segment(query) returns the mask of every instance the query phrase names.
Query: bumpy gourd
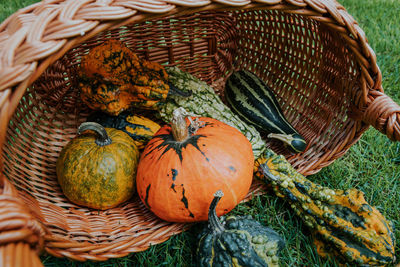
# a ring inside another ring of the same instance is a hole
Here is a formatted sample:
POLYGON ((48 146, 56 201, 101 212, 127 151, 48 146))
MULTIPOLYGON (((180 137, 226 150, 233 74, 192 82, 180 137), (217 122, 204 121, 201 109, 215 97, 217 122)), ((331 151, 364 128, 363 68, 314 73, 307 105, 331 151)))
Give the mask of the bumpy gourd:
POLYGON ((310 181, 300 174, 287 162, 283 156, 279 156, 269 150, 261 158, 257 159, 255 164, 256 176, 262 180, 272 184, 276 195, 287 200, 295 212, 304 220, 305 224, 313 230, 318 254, 324 257, 330 255, 344 262, 362 265, 383 265, 393 262, 395 258, 394 250, 395 246, 395 239, 391 222, 387 221, 377 209, 369 205, 365 200, 362 192, 356 189, 344 190, 333 190, 310 181))
POLYGON ((133 140, 125 132, 111 128, 104 128, 99 124, 92 122, 84 122, 78 129, 78 136, 71 140, 62 150, 57 160, 56 166, 56 170, 58 181, 64 194, 71 202, 88 207, 102 210, 114 207, 130 198, 135 191, 135 178, 137 165, 139 156, 139 152, 133 140))
POLYGON ((83 56, 81 62, 81 66, 78 73, 79 83, 81 90, 81 98, 91 109, 104 111, 112 115, 117 115, 121 112, 128 109, 133 108, 156 109, 158 104, 166 99, 170 91, 170 87, 168 83, 168 76, 163 66, 158 63, 139 59, 137 55, 133 52, 121 42, 117 40, 110 39, 99 45, 89 50, 89 53, 83 56))
POLYGON ((282 238, 272 229, 264 226, 257 221, 253 220, 250 216, 231 216, 224 218, 220 221, 216 214, 215 209, 219 201, 223 195, 222 191, 217 191, 211 204, 209 210, 209 225, 199 234, 199 242, 197 252, 197 256, 198 266, 202 267, 223 266, 247 266, 251 267, 266 266, 278 266, 278 254, 285 244, 282 238))
POLYGON ((159 124, 143 116, 137 115, 127 111, 125 111, 116 116, 110 115, 103 112, 96 112, 92 114, 88 117, 87 121, 91 121, 96 122, 100 124, 104 127, 108 127, 113 128, 124 131, 126 133, 133 139, 138 149, 142 149, 160 128, 159 124))
POLYGON ((172 123, 161 128, 148 143, 141 155, 137 173, 137 191, 142 201, 152 212, 165 221, 182 222, 206 221, 208 209, 212 199, 212 194, 219 189, 224 190, 225 196, 217 209, 218 216, 225 214, 234 208, 246 195, 252 182, 254 161, 251 145, 243 134, 236 129, 215 119, 203 117, 193 117, 185 118, 181 109, 176 109, 172 123))

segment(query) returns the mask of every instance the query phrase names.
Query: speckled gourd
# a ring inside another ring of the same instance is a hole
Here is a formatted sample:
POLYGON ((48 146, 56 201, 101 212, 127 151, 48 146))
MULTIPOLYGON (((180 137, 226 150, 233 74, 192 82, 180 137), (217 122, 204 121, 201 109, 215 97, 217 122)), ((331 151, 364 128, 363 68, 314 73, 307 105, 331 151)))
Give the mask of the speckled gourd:
POLYGON ((362 192, 356 189, 342 190, 334 190, 312 182, 294 170, 284 157, 268 151, 256 161, 255 168, 257 177, 264 181, 271 183, 277 196, 286 199, 294 210, 313 231, 318 254, 324 257, 330 255, 343 262, 361 265, 383 265, 393 262, 395 258, 394 250, 395 242, 392 223, 386 220, 378 210, 367 203, 362 192))
POLYGON ((78 71, 78 85, 81 90, 80 94, 82 101, 88 105, 92 110, 100 110, 112 115, 117 115, 123 111, 133 108, 154 109, 167 98, 169 94, 178 94, 182 95, 182 93, 169 85, 168 80, 168 75, 163 66, 158 63, 141 59, 120 40, 110 39, 90 49, 89 52, 82 57, 80 67, 78 71))
POLYGON ((142 149, 149 141, 153 136, 161 127, 159 124, 144 116, 136 115, 129 111, 125 111, 121 113, 117 116, 110 115, 103 112, 98 111, 91 114, 86 120, 89 121, 96 122, 100 124, 104 127, 108 127, 113 128, 124 131, 126 133, 132 138, 138 149, 142 149))
POLYGON ((217 216, 215 210, 219 200, 223 195, 222 191, 217 191, 211 204, 209 210, 209 225, 199 234, 199 242, 197 252, 197 262, 199 267, 226 266, 273 267, 278 265, 279 259, 278 254, 285 244, 282 238, 275 231, 268 227, 264 226, 250 216, 231 216, 224 218, 220 221, 217 216))
POLYGON ((135 193, 135 183, 136 171, 139 158, 139 152, 133 140, 125 132, 111 128, 105 128, 94 122, 83 122, 78 129, 78 135, 69 142, 61 151, 56 163, 56 168, 57 178, 64 195, 73 203, 95 209, 105 210, 114 207, 130 198, 135 193))

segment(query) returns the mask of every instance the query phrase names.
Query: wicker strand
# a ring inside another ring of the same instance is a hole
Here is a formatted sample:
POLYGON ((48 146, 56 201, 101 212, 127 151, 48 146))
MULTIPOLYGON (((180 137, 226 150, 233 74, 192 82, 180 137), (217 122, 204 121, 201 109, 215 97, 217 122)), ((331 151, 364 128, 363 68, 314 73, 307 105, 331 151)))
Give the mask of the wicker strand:
POLYGON ((374 125, 373 127, 382 132, 386 134, 391 140, 398 141, 400 140, 400 106, 396 103, 389 97, 383 93, 378 91, 374 91, 369 93, 369 97, 371 98, 371 103, 368 107, 363 114, 361 119, 368 124, 374 125))
POLYGON ((40 260, 38 259, 37 254, 44 249, 44 238, 46 231, 42 224, 31 214, 26 205, 18 196, 17 192, 12 184, 11 185, 3 175, 0 178, 0 260, 0 266, 41 266, 40 260))

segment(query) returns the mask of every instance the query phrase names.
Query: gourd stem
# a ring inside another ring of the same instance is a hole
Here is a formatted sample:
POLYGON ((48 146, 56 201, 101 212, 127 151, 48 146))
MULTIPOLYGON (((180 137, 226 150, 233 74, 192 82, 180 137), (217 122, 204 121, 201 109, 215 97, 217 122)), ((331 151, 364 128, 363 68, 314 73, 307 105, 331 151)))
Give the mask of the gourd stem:
POLYGON ((219 190, 214 194, 214 198, 211 203, 210 206, 209 210, 208 215, 209 224, 214 232, 220 233, 224 231, 225 229, 224 227, 219 220, 216 213, 216 207, 219 201, 222 197, 223 196, 223 192, 220 190, 219 190))
POLYGON ((183 91, 175 86, 170 82, 168 82, 169 88, 168 94, 167 97, 171 95, 174 96, 189 97, 193 94, 192 93, 191 91, 183 91))
POLYGON ((262 163, 261 165, 260 163, 259 169, 264 176, 267 180, 270 180, 277 183, 277 184, 281 184, 282 182, 280 178, 276 176, 271 173, 269 168, 267 164, 266 163, 262 163))
POLYGON ((173 116, 171 124, 172 132, 173 136, 176 141, 181 142, 185 141, 189 136, 188 127, 187 127, 185 118, 184 109, 177 109, 173 111, 173 116))
POLYGON ((279 140, 283 142, 288 145, 291 145, 291 143, 294 139, 291 134, 281 134, 275 133, 271 133, 266 136, 269 138, 271 138, 279 140))
POLYGON ((87 130, 91 130, 95 132, 96 134, 96 136, 95 143, 100 146, 105 146, 111 144, 112 142, 105 129, 103 126, 95 122, 83 122, 78 128, 78 135, 82 133, 87 130))

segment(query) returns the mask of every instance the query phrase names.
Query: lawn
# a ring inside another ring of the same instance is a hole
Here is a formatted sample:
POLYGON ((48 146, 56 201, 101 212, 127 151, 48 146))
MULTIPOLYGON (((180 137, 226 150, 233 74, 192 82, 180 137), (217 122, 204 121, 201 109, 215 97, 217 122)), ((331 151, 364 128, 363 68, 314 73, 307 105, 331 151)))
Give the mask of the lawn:
MULTIPOLYGON (((377 207, 386 218, 394 222, 396 239, 400 239, 400 142, 392 142, 385 136, 371 127, 354 146, 341 158, 315 175, 308 177, 314 181, 332 188, 348 189, 354 187, 365 192, 366 200, 371 204, 377 207)), ((386 93, 400 104, 400 4, 399 0, 340 0, 342 4, 356 20, 365 32, 370 44, 377 56, 378 63, 383 75, 383 86, 386 93)), ((337 266, 334 262, 321 259, 316 253, 309 232, 300 219, 294 215, 287 203, 270 194, 256 197, 249 202, 239 205, 233 212, 237 214, 251 214, 262 223, 271 227, 281 234, 288 244, 282 253, 281 266, 337 266)), ((174 237, 162 244, 156 245, 144 252, 131 254, 123 258, 109 260, 100 264, 91 262, 83 263, 74 262, 67 259, 60 259, 47 255, 40 257, 46 266, 154 266, 194 266, 194 250, 196 242, 196 227, 188 231, 174 237)), ((0 9, 0 22, 18 9, 35 2, 34 0, 1 0, 0 9)), ((400 257, 400 246, 398 241, 396 247, 398 262, 400 257)))

